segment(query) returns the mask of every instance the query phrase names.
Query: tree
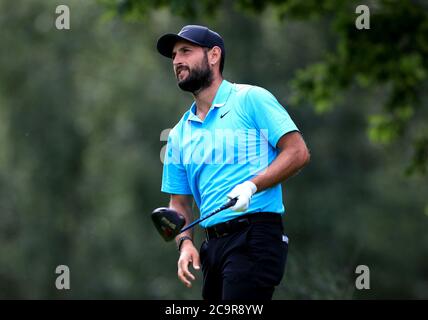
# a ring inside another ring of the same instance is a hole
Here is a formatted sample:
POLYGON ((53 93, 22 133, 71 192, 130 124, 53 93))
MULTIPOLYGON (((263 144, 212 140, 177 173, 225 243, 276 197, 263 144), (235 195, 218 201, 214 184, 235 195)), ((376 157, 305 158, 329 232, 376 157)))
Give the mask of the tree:
MULTIPOLYGON (((296 73, 293 83, 295 90, 294 102, 298 103, 309 102, 320 114, 340 105, 344 92, 355 87, 361 88, 364 95, 379 96, 379 104, 368 116, 368 136, 374 142, 386 145, 402 140, 412 141, 413 156, 406 173, 419 173, 426 174, 428 161, 428 128, 420 119, 426 116, 426 110, 421 110, 424 102, 427 85, 428 61, 428 5, 422 1, 398 1, 384 0, 374 1, 369 4, 371 26, 369 30, 358 30, 354 24, 359 15, 354 12, 359 3, 355 1, 327 0, 322 1, 310 0, 306 1, 292 0, 239 0, 235 2, 237 10, 258 15, 268 7, 272 7, 280 19, 288 18, 305 20, 312 19, 326 19, 333 29, 335 43, 325 55, 323 60, 308 66, 296 73)), ((148 19, 150 10, 167 7, 175 14, 190 18, 201 16, 214 16, 222 4, 222 1, 205 0, 201 1, 183 0, 151 0, 147 1, 133 0, 101 0, 105 5, 118 14, 131 19, 148 19)))

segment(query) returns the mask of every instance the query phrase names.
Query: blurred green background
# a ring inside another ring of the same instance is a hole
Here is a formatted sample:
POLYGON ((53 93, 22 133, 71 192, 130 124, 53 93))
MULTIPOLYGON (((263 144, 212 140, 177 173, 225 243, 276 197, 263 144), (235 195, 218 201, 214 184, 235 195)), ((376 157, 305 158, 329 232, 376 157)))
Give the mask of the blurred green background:
MULTIPOLYGON (((177 88, 173 75, 171 61, 159 55, 155 47, 158 36, 167 32, 178 32, 184 24, 204 24, 219 32, 225 40, 227 54, 224 77, 232 82, 255 84, 269 89, 287 109, 301 130, 312 154, 311 163, 297 176, 290 179, 285 186, 285 228, 291 242, 285 276, 274 295, 274 299, 343 299, 428 298, 428 189, 426 169, 428 148, 427 111, 428 8, 424 1, 368 1, 364 3, 349 1, 166 1, 0 0, 0 299, 201 299, 201 273, 192 289, 185 288, 176 277, 177 252, 174 243, 164 243, 152 225, 149 214, 154 208, 167 205, 168 196, 160 192, 162 168, 160 153, 165 143, 159 138, 162 130, 173 127, 192 102, 192 97, 177 88), (56 30, 55 25, 55 7, 61 4, 69 5, 71 13, 71 30, 56 30), (356 4, 366 4, 371 8, 370 30, 356 30, 356 4), (370 290, 355 290, 355 269, 360 263, 370 268, 370 290), (57 290, 55 269, 59 264, 70 267, 71 290, 57 290)), ((197 245, 201 244, 202 232, 197 227, 197 245)))

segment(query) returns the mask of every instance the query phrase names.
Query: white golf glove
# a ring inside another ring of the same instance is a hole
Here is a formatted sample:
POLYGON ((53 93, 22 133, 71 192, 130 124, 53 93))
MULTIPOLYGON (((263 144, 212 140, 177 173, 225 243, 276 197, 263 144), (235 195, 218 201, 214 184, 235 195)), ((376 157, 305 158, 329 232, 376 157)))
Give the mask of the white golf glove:
POLYGON ((249 206, 252 196, 256 193, 257 189, 256 185, 252 182, 250 181, 246 181, 234 187, 230 193, 226 196, 230 199, 234 199, 232 198, 238 197, 238 199, 236 203, 232 208, 231 206, 231 210, 239 212, 242 212, 247 210, 249 206))

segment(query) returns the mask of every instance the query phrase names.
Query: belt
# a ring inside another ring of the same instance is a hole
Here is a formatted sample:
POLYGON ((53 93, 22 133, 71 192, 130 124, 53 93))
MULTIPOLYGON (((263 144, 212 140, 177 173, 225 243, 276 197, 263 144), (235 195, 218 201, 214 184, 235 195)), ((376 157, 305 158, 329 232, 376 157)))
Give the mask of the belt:
POLYGON ((282 219, 280 214, 271 212, 260 212, 256 213, 243 215, 231 220, 221 223, 215 225, 204 229, 205 231, 207 240, 222 237, 242 230, 249 226, 250 224, 260 222, 267 222, 278 223, 282 225, 282 219))

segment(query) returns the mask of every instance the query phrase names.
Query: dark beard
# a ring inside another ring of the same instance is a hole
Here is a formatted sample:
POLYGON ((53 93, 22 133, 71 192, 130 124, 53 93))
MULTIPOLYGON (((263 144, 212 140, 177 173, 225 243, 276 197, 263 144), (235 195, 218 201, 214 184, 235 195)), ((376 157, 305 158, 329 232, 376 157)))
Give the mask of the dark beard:
POLYGON ((210 86, 212 84, 213 78, 212 70, 209 67, 207 59, 206 59, 201 67, 189 70, 189 75, 184 79, 177 84, 182 90, 186 91, 191 92, 195 94, 210 86))

